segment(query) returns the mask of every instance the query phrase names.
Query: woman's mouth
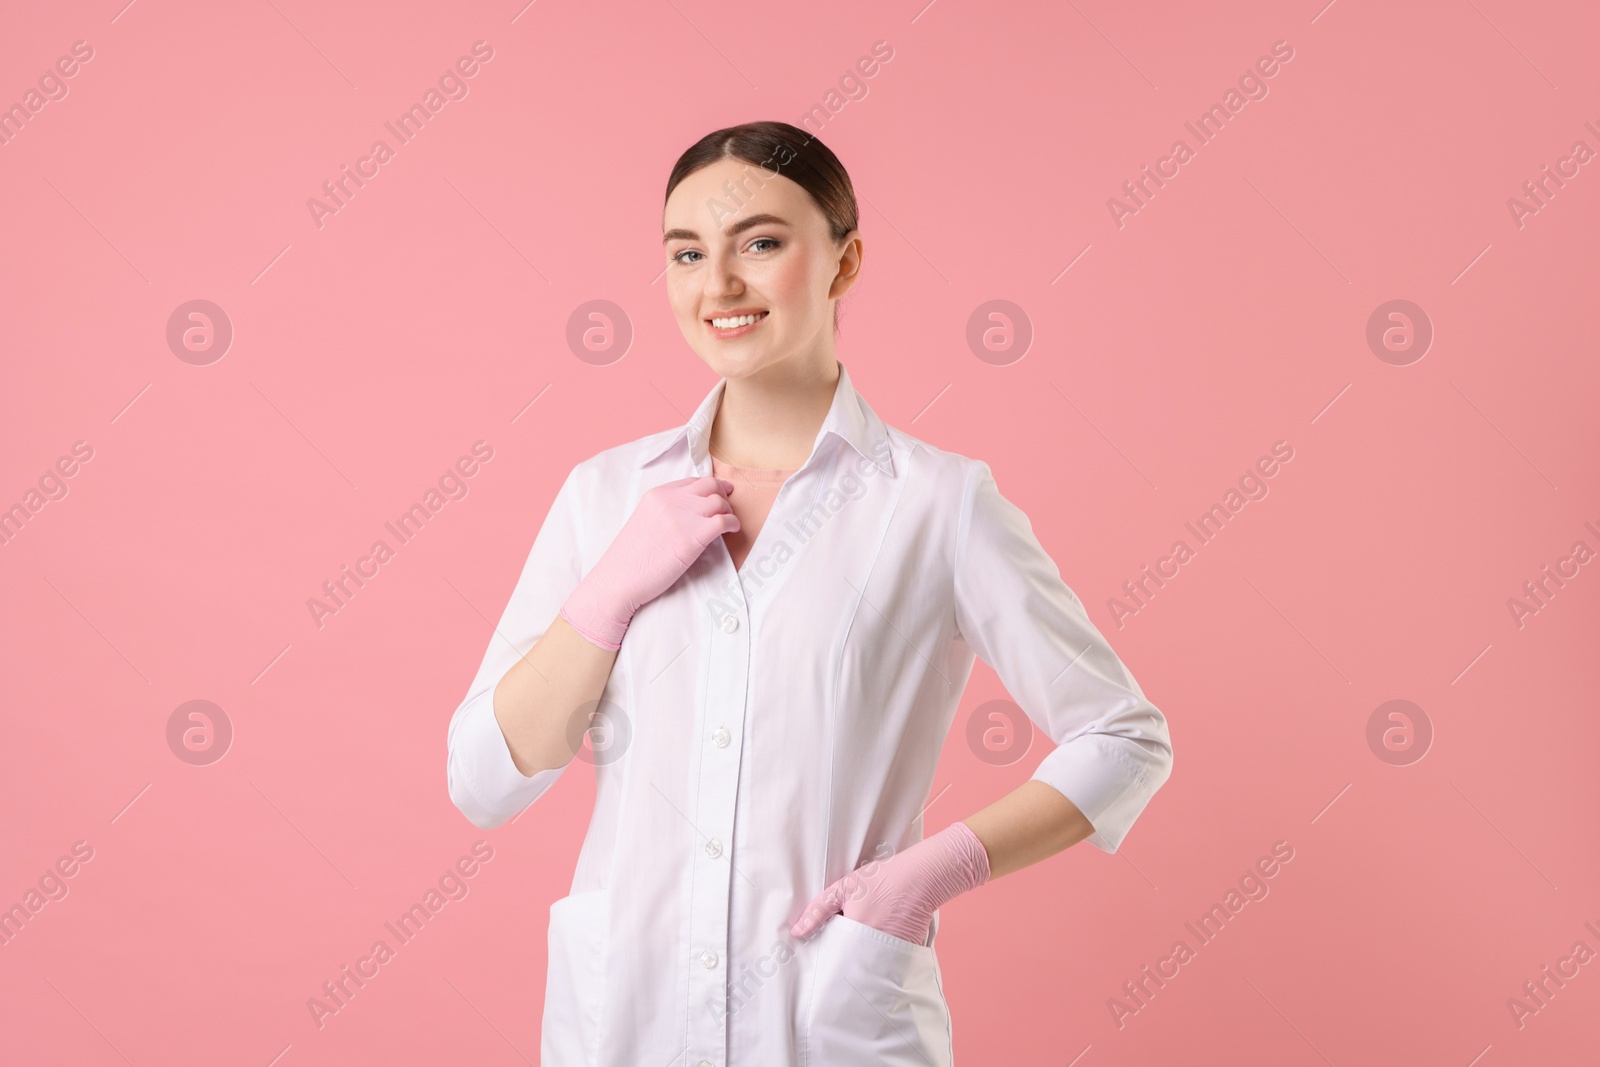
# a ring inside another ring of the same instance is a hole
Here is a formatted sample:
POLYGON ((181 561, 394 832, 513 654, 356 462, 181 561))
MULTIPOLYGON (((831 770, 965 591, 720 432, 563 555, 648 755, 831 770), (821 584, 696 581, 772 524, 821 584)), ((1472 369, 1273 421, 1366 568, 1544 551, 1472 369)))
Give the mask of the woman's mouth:
POLYGON ((716 316, 705 321, 715 337, 724 340, 736 339, 750 333, 770 314, 765 309, 750 312, 716 316))

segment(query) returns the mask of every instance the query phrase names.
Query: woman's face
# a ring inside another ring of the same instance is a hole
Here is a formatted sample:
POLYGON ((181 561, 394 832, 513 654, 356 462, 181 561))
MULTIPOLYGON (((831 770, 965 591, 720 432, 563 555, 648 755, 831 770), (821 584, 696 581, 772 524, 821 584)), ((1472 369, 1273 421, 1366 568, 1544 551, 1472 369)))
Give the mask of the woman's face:
POLYGON ((807 192, 789 178, 772 174, 759 166, 729 157, 699 169, 681 181, 665 204, 664 223, 668 297, 681 330, 693 350, 721 377, 743 377, 790 358, 821 359, 832 354, 833 301, 850 289, 860 269, 861 242, 854 232, 838 243, 831 239, 826 218, 807 192), (712 321, 753 314, 757 321, 743 325, 712 321))

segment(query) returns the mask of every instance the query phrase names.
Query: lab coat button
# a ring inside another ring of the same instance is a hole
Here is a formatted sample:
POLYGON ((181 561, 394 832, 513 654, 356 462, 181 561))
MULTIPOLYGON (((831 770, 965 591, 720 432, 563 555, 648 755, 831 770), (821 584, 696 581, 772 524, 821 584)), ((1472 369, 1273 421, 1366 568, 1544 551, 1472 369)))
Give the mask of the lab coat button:
POLYGON ((723 728, 719 727, 712 735, 713 743, 720 748, 725 747, 729 744, 730 737, 729 733, 723 728))
POLYGON ((718 959, 717 953, 707 950, 700 954, 700 960, 707 969, 711 969, 717 966, 718 959))
POLYGON ((710 1060, 702 1060, 697 1063, 696 1067, 714 1067, 710 1060))
POLYGON ((721 855, 722 851, 722 846, 719 840, 713 839, 705 845, 705 850, 708 856, 715 858, 721 855))
POLYGON ((738 629, 739 623, 737 616, 731 614, 724 617, 721 624, 722 629, 727 633, 733 633, 738 629))

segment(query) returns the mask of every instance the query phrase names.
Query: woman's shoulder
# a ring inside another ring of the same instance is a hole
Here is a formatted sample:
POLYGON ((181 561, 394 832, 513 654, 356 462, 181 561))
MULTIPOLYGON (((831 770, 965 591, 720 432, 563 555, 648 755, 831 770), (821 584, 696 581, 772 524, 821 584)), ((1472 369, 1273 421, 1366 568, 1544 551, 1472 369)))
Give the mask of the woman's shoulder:
POLYGON ((609 447, 580 459, 573 464, 569 477, 592 486, 617 484, 619 476, 625 476, 641 468, 650 460, 661 454, 674 437, 683 433, 682 426, 650 434, 633 440, 609 447))
POLYGON ((938 446, 886 423, 885 429, 898 467, 902 466, 911 476, 936 481, 942 488, 960 490, 983 462, 960 452, 938 446))

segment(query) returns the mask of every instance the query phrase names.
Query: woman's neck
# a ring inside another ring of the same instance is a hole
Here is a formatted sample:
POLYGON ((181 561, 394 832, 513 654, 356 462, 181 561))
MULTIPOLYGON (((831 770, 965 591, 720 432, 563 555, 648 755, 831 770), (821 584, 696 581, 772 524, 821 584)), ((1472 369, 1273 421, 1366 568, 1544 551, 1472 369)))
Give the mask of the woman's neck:
POLYGON ((829 356, 824 366, 790 366, 783 362, 748 377, 728 378, 713 423, 709 446, 712 456, 734 466, 767 470, 794 470, 806 463, 836 391, 840 373, 836 357, 829 356))

